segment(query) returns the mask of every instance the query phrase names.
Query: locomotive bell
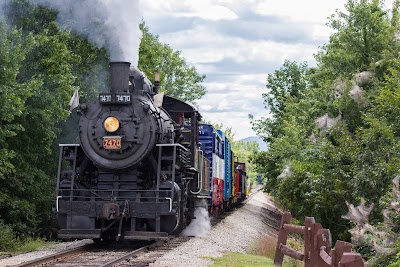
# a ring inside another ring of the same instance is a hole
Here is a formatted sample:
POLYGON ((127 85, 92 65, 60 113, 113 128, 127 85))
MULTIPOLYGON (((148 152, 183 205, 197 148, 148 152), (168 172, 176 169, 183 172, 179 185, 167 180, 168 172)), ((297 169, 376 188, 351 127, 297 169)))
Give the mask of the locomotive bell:
POLYGON ((111 92, 129 92, 129 81, 130 63, 128 62, 110 62, 111 85, 111 92))

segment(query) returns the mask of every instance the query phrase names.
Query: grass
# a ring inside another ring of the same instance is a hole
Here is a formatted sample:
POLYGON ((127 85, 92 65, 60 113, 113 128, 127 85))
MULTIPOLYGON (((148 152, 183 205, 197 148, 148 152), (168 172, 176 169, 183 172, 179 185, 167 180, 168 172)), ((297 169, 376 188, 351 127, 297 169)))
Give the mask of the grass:
POLYGON ((262 256, 252 255, 248 254, 234 253, 226 253, 222 257, 214 258, 210 257, 209 259, 213 260, 214 262, 212 266, 215 267, 275 267, 273 263, 273 260, 262 256))
POLYGON ((39 249, 50 245, 54 243, 52 242, 46 242, 42 239, 28 239, 23 242, 20 242, 13 252, 16 253, 22 253, 26 252, 35 251, 39 249))
MULTIPOLYGON (((259 266, 270 267, 274 267, 273 262, 276 246, 276 237, 268 235, 263 235, 256 240, 249 246, 247 250, 247 254, 233 253, 228 253, 219 258, 208 258, 214 261, 212 267, 255 267, 259 266)), ((287 245, 296 250, 300 252, 304 251, 304 247, 303 240, 300 238, 295 236, 288 238, 287 245)), ((285 255, 283 265, 285 267, 304 267, 304 262, 296 260, 286 256, 285 255)))
POLYGON ((11 227, 7 225, 0 219, 0 258, 6 257, 15 254, 21 253, 38 250, 39 248, 51 245, 53 242, 45 242, 45 240, 41 238, 18 238, 13 231, 11 227))
POLYGON ((0 249, 0 260, 6 258, 23 253, 35 251, 40 249, 51 245, 55 243, 53 242, 47 242, 43 239, 38 238, 36 239, 30 238, 23 241, 16 239, 9 241, 8 246, 7 248, 0 249))
MULTIPOLYGON (((289 237, 287 241, 287 245, 292 248, 300 252, 304 253, 304 243, 302 239, 303 238, 293 237, 289 237)), ((284 256, 283 266, 286 267, 303 267, 304 265, 304 263, 305 262, 296 260, 287 256, 284 256)))
POLYGON ((24 240, 23 241, 18 239, 7 240, 7 244, 2 243, 3 247, 0 251, 0 258, 8 257, 17 254, 28 252, 35 251, 39 249, 50 245, 54 243, 55 242, 47 242, 43 239, 37 238, 38 239, 29 238, 24 240))

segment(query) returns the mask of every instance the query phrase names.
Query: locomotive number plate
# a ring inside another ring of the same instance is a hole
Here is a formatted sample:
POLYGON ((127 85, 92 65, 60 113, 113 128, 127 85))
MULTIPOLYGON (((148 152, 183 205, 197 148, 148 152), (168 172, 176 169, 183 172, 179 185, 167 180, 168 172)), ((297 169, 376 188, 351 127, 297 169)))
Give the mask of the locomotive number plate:
POLYGON ((116 150, 121 149, 121 137, 119 136, 106 136, 108 137, 103 137, 103 145, 104 149, 112 150, 116 150))

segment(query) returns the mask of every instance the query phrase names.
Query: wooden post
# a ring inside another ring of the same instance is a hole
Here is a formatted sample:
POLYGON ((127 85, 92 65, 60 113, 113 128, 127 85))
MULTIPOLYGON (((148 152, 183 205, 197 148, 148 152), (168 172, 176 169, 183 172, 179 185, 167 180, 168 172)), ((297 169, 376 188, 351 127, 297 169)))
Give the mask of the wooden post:
POLYGON ((352 244, 350 243, 338 240, 337 240, 334 248, 331 253, 332 257, 332 266, 334 267, 338 267, 340 261, 342 257, 343 253, 348 252, 350 253, 352 248, 352 244))
POLYGON ((284 227, 285 224, 290 224, 292 218, 291 213, 287 212, 285 212, 282 216, 280 225, 280 229, 277 242, 276 251, 275 249, 274 264, 277 266, 282 266, 284 255, 280 249, 281 245, 286 245, 287 240, 288 236, 288 232, 284 227))
POLYGON ((304 224, 305 228, 304 233, 304 267, 312 267, 316 266, 317 261, 314 259, 316 259, 312 254, 313 249, 314 245, 314 236, 313 231, 315 224, 315 219, 312 217, 306 217, 305 220, 304 224))
POLYGON ((318 263, 314 266, 323 267, 331 267, 332 265, 332 259, 330 254, 332 241, 331 236, 329 229, 319 229, 316 236, 315 235, 316 243, 315 241, 317 249, 318 248, 319 252, 318 263))
POLYGON ((365 267, 364 262, 360 254, 358 253, 349 253, 345 252, 342 257, 338 265, 338 267, 365 267))

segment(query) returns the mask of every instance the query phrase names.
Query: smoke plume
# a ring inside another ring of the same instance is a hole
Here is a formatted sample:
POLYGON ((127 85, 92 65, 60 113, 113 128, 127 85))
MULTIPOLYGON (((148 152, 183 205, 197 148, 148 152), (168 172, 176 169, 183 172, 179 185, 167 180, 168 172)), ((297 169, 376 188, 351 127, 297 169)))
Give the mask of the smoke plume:
POLYGON ((187 236, 204 237, 208 232, 211 228, 211 225, 208 212, 204 207, 198 207, 194 212, 195 219, 193 219, 191 223, 185 228, 181 234, 183 236, 187 236))
POLYGON ((35 5, 44 5, 58 11, 57 21, 62 29, 74 32, 85 37, 92 43, 98 47, 107 49, 110 55, 112 61, 129 61, 133 66, 137 66, 140 41, 142 33, 139 28, 142 16, 139 10, 139 0, 28 0, 35 5))

